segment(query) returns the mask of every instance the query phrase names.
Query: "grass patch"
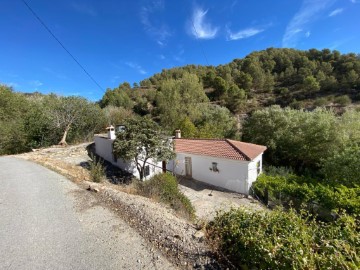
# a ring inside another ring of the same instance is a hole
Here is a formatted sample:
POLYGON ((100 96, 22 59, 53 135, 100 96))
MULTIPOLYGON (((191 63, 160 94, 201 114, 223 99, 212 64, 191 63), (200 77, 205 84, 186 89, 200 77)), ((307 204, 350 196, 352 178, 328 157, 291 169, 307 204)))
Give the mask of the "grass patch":
POLYGON ((100 159, 94 156, 92 156, 92 161, 90 161, 90 180, 94 182, 99 183, 105 178, 105 169, 100 159))
POLYGON ((163 174, 159 174, 154 176, 150 179, 142 182, 138 181, 136 185, 136 188, 139 194, 146 197, 151 198, 160 202, 167 204, 172 208, 181 216, 190 220, 193 220, 195 217, 195 211, 189 199, 185 195, 180 192, 176 178, 172 175, 168 173, 163 174))

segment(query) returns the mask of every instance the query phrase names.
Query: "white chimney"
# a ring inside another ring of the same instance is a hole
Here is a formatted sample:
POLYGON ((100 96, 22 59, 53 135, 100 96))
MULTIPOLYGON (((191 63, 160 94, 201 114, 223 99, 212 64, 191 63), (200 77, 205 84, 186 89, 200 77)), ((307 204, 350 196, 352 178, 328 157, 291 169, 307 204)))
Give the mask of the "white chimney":
POLYGON ((181 130, 177 129, 179 130, 175 130, 175 137, 176 139, 180 139, 181 137, 181 130))
POLYGON ((108 132, 108 139, 110 139, 115 140, 116 138, 114 125, 113 127, 112 125, 106 128, 108 132))

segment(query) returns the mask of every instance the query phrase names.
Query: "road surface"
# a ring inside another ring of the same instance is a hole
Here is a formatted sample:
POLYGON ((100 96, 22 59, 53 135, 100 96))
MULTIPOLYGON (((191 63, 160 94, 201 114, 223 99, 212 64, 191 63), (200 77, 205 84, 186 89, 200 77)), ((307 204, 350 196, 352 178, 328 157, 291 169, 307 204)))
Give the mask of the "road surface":
POLYGON ((41 166, 34 163, 13 157, 0 157, 0 269, 133 269, 170 269, 174 268, 159 252, 155 250, 135 231, 117 216, 97 202, 97 197, 87 191, 82 189, 62 176, 41 166))

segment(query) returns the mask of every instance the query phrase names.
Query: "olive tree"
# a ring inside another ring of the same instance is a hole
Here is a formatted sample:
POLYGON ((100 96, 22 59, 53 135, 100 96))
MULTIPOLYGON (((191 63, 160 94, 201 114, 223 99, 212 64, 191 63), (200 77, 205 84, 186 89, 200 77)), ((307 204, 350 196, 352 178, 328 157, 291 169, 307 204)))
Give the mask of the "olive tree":
POLYGON ((151 159, 156 162, 161 161, 167 161, 175 157, 171 141, 163 135, 159 126, 147 116, 142 118, 138 118, 128 119, 125 123, 125 130, 117 133, 117 137, 113 145, 113 154, 116 156, 128 161, 135 161, 136 167, 139 173, 140 180, 143 180, 145 172, 145 167, 148 160, 151 159))

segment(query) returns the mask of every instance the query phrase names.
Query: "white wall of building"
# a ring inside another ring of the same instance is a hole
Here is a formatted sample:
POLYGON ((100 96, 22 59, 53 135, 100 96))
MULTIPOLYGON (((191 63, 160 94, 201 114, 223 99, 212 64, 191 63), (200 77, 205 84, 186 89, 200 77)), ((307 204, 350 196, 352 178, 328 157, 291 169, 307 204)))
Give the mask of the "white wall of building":
MULTIPOLYGON (((257 157, 252 161, 243 161, 196 155, 184 153, 177 153, 176 159, 167 163, 166 169, 169 171, 179 175, 186 175, 185 166, 185 157, 191 157, 192 178, 209 184, 248 195, 250 187, 254 181, 256 181, 258 174, 258 162, 260 162, 259 167, 260 174, 262 171, 262 154, 257 157), (215 172, 211 170, 213 162, 216 162, 219 172, 215 172)), ((115 161, 112 152, 112 147, 114 140, 108 139, 104 137, 95 136, 96 153, 104 159, 110 162, 114 165, 132 174, 139 179, 139 174, 137 170, 135 161, 125 161, 119 158, 115 161)), ((149 160, 146 164, 150 166, 150 175, 145 178, 148 179, 154 175, 162 172, 162 162, 154 162, 153 160, 149 160)))
POLYGON ((249 187, 248 180, 248 168, 249 162, 245 161, 234 160, 218 158, 214 157, 202 156, 195 155, 182 153, 177 153, 177 157, 174 163, 174 173, 181 175, 186 175, 185 162, 185 157, 191 157, 192 167, 192 178, 209 184, 230 190, 241 193, 248 194, 249 187), (213 162, 216 162, 219 172, 215 172, 211 170, 213 162))
POLYGON ((256 180, 258 176, 262 171, 262 154, 259 155, 259 156, 254 159, 249 163, 248 172, 248 179, 249 189, 252 184, 256 180))
MULTIPOLYGON (((121 158, 115 159, 112 153, 114 140, 110 139, 100 136, 95 136, 94 138, 95 144, 95 148, 96 154, 103 158, 105 160, 120 168, 125 171, 129 172, 139 179, 140 177, 139 173, 136 167, 136 161, 125 161, 121 158)), ((162 172, 162 162, 155 162, 151 159, 149 159, 146 165, 149 165, 149 170, 150 174, 144 178, 146 179, 150 178, 154 175, 162 172)))

